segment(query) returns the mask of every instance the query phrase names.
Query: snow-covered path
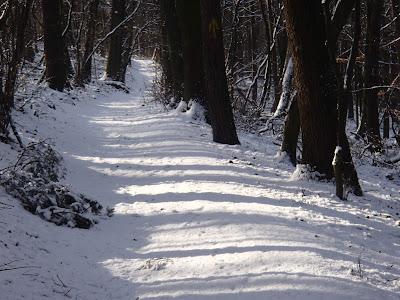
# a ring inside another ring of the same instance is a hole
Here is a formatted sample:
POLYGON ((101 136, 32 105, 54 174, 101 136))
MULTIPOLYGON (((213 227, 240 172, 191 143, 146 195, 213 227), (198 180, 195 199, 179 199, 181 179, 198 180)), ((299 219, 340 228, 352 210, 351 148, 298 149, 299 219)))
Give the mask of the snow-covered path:
MULTIPOLYGON (((19 246, 13 246, 11 241, 0 259, 23 259, 25 265, 39 267, 21 271, 0 272, 1 298, 12 299, 163 299, 398 299, 400 295, 400 239, 399 228, 395 220, 386 218, 385 213, 389 214, 384 195, 377 197, 351 198, 346 203, 334 197, 334 185, 291 178, 294 170, 275 155, 278 149, 268 138, 242 133, 240 137, 242 146, 230 146, 213 143, 210 128, 203 123, 190 118, 190 112, 165 112, 160 105, 146 99, 144 85, 152 76, 147 61, 135 61, 133 68, 135 82, 129 94, 119 93, 101 94, 95 99, 78 102, 76 106, 64 105, 56 120, 47 127, 54 133, 54 144, 64 157, 68 173, 64 181, 76 191, 115 209, 113 218, 103 217, 90 231, 58 227, 43 221, 17 207, 12 210, 10 217, 19 220, 14 224, 7 222, 1 228, 15 233, 4 238, 11 240, 19 233, 19 246)), ((398 203, 392 210, 400 212, 398 203)))

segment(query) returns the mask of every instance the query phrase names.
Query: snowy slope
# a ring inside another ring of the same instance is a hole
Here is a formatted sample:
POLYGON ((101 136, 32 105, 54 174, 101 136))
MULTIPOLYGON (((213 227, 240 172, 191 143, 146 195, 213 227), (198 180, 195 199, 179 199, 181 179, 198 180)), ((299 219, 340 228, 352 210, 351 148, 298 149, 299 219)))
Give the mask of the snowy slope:
MULTIPOLYGON (((140 60, 133 63, 128 75, 129 94, 97 82, 83 90, 62 93, 46 90, 40 95, 44 103, 55 103, 55 109, 42 104, 40 116, 32 117, 35 106, 15 115, 17 122, 26 129, 22 134, 23 141, 49 138, 54 148, 63 155, 67 174, 63 180, 70 188, 115 209, 114 217, 101 216, 93 229, 85 230, 55 226, 23 210, 17 201, 0 189, 0 299, 310 299, 400 299, 400 229, 399 225, 400 201, 399 186, 385 178, 381 169, 359 165, 359 174, 366 194, 362 197, 351 196, 344 203, 334 196, 334 184, 310 181, 293 174, 295 169, 275 154, 279 151, 272 137, 262 137, 239 131, 241 146, 230 146, 213 143, 209 125, 191 118, 193 112, 167 111, 151 99, 147 91, 154 73, 151 62, 140 60)), ((1 167, 16 159, 17 153, 7 145, 1 144, 0 151, 4 154, 1 167)))

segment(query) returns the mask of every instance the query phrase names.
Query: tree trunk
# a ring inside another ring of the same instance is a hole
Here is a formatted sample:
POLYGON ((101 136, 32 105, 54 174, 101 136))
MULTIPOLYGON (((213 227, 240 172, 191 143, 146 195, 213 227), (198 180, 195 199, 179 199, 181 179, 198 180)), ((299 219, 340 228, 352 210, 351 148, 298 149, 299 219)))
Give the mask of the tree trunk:
POLYGON ((304 1, 298 1, 284 0, 287 28, 287 32, 292 54, 296 86, 297 88, 303 147, 302 163, 310 165, 317 171, 324 174, 329 178, 333 176, 332 160, 336 144, 337 122, 337 89, 336 82, 330 62, 329 54, 326 45, 326 34, 323 15, 320 0, 304 1))
POLYGON ((354 35, 353 42, 343 82, 343 87, 339 86, 339 93, 338 110, 339 114, 338 119, 338 138, 337 136, 338 145, 341 149, 338 158, 340 163, 334 173, 339 170, 340 174, 336 174, 337 196, 344 200, 343 187, 339 187, 339 184, 345 184, 355 195, 360 196, 362 195, 362 191, 356 170, 354 165, 346 132, 346 126, 347 110, 352 97, 351 92, 351 84, 355 68, 356 57, 358 56, 360 33, 360 0, 356 0, 356 5, 354 13, 354 35))
POLYGON ((251 15, 250 21, 251 23, 249 35, 250 35, 249 44, 251 60, 251 67, 252 81, 254 81, 255 82, 254 87, 252 91, 252 98, 254 102, 256 102, 258 97, 258 78, 256 78, 257 68, 255 63, 256 55, 257 42, 256 37, 258 32, 257 27, 255 23, 255 17, 251 15))
POLYGON ((95 36, 96 23, 98 15, 98 9, 100 0, 92 0, 89 5, 88 20, 87 24, 86 37, 84 49, 84 53, 82 61, 78 63, 82 66, 78 69, 80 70, 80 74, 76 74, 78 79, 76 81, 83 83, 86 83, 90 81, 92 77, 92 55, 91 55, 94 46, 95 36))
POLYGON ((42 0, 43 19, 44 41, 44 49, 46 61, 46 78, 51 88, 62 92, 66 84, 67 74, 67 69, 65 51, 65 39, 62 33, 63 29, 60 20, 62 19, 61 12, 61 0, 42 0))
MULTIPOLYGON (((279 85, 278 73, 277 56, 277 47, 275 41, 275 46, 271 49, 269 49, 270 53, 270 72, 269 77, 270 75, 271 81, 270 88, 272 88, 272 97, 273 103, 272 107, 271 112, 275 112, 279 101, 279 97, 280 93, 278 85, 279 85)), ((273 38, 277 38, 274 35, 275 26, 278 26, 275 21, 272 3, 271 4, 271 0, 266 0, 268 12, 268 16, 269 22, 268 21, 269 29, 270 40, 273 44, 274 42, 273 38)), ((264 100, 268 101, 269 99, 264 100)))
POLYGON ((289 110, 285 119, 285 124, 281 149, 281 151, 287 153, 293 165, 296 166, 297 162, 296 154, 298 138, 300 130, 299 111, 298 109, 297 96, 295 96, 291 103, 289 110))
MULTIPOLYGON (((134 18, 130 18, 124 25, 122 28, 123 32, 122 51, 121 65, 120 67, 121 77, 125 80, 127 68, 131 63, 132 56, 134 44, 134 18)), ((127 5, 125 10, 129 10, 129 14, 125 12, 126 18, 130 15, 136 11, 140 4, 140 1, 134 0, 130 0, 130 5, 127 5)))
POLYGON ((160 0, 160 6, 163 22, 164 20, 164 28, 167 40, 168 59, 167 63, 168 63, 171 71, 170 76, 172 78, 167 78, 168 81, 173 90, 173 95, 176 100, 180 101, 183 96, 183 67, 182 52, 181 35, 176 12, 174 0, 160 0))
POLYGON ((374 86, 379 86, 379 58, 380 36, 380 31, 383 7, 383 1, 379 0, 367 0, 367 18, 366 41, 365 55, 364 74, 364 88, 363 97, 362 118, 360 126, 358 130, 359 134, 367 134, 372 138, 374 143, 378 143, 380 140, 378 103, 378 90, 374 86))
POLYGON ((202 22, 200 6, 200 1, 175 0, 178 17, 180 21, 181 34, 182 38, 183 58, 184 86, 183 98, 187 102, 193 99, 197 101, 207 110, 204 68, 202 46, 202 22))
MULTIPOLYGON (((171 92, 173 89, 173 84, 172 77, 173 79, 172 71, 172 67, 170 61, 168 45, 168 39, 166 31, 167 30, 166 26, 162 26, 161 30, 161 34, 162 42, 160 48, 160 55, 162 71, 161 78, 161 88, 163 100, 168 103, 172 95, 171 92)), ((163 14, 161 14, 161 22, 164 22, 163 14)))
POLYGON ((25 37, 29 16, 33 2, 33 0, 27 0, 22 3, 15 7, 10 0, 3 13, 0 24, 0 34, 1 38, 0 43, 0 50, 3 54, 0 60, 0 136, 4 136, 8 140, 8 128, 11 122, 10 110, 14 107, 14 99, 16 82, 20 67, 20 64, 24 57, 24 53, 26 46, 26 41, 25 37))
POLYGON ((220 5, 220 1, 201 0, 201 6, 203 41, 203 46, 204 62, 209 109, 209 113, 213 132, 213 141, 225 144, 239 144, 233 117, 232 108, 229 95, 225 70, 225 65, 221 19, 220 5))
MULTIPOLYGON (((119 28, 111 35, 109 45, 106 70, 106 77, 114 81, 125 82, 125 77, 122 71, 122 62, 123 42, 123 38, 124 32, 123 27, 119 28)), ((112 30, 123 21, 125 16, 126 2, 125 0, 112 0, 111 21, 111 30, 112 30)))
POLYGON ((285 69, 284 76, 282 82, 282 89, 280 97, 279 102, 273 116, 273 118, 277 118, 278 117, 283 116, 287 113, 289 105, 290 105, 291 91, 291 85, 293 74, 293 62, 292 57, 290 52, 290 48, 287 49, 287 50, 285 62, 285 69))
MULTIPOLYGON (((339 72, 335 54, 337 39, 340 32, 344 23, 337 24, 332 21, 327 3, 324 5, 326 27, 328 38, 327 44, 332 68, 335 74, 338 86, 337 90, 338 102, 338 115, 337 146, 335 150, 335 155, 332 163, 334 170, 336 181, 336 194, 340 199, 344 199, 344 183, 348 187, 357 195, 361 195, 362 191, 358 180, 358 176, 353 163, 349 145, 346 133, 346 127, 348 100, 351 96, 350 90, 358 48, 358 44, 360 35, 359 29, 360 11, 360 2, 356 0, 357 3, 354 18, 355 22, 353 43, 346 68, 344 78, 339 72), (336 32, 336 34, 331 33, 336 32)), ((352 7, 348 7, 347 14, 342 14, 343 21, 347 19, 352 7)))

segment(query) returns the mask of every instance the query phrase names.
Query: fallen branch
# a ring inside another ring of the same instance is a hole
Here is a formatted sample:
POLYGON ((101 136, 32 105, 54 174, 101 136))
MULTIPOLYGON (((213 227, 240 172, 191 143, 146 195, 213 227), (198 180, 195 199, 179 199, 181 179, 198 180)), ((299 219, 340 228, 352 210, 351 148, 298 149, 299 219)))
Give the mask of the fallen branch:
POLYGON ((20 260, 16 260, 9 262, 2 265, 0 265, 0 272, 3 271, 7 271, 20 269, 35 268, 42 268, 39 266, 24 266, 18 267, 6 268, 2 268, 2 267, 10 265, 15 262, 22 261, 20 260))

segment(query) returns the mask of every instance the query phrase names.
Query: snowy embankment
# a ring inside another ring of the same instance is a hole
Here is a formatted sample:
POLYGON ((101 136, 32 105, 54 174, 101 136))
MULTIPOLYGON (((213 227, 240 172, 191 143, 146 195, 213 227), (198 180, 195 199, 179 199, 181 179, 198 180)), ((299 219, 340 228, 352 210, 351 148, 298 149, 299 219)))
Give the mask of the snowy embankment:
MULTIPOLYGON (((28 107, 16 116, 16 122, 25 129, 21 134, 24 141, 51 138, 51 144, 64 158, 63 165, 68 169, 63 182, 74 191, 115 209, 114 217, 100 216, 98 224, 88 230, 56 226, 46 222, 22 209, 19 203, 0 189, 0 271, 1 299, 275 299, 400 299, 400 270, 399 183, 387 180, 380 169, 364 166, 358 166, 365 197, 350 196, 344 203, 334 196, 335 188, 331 183, 309 181, 293 174, 295 169, 275 155, 279 149, 270 138, 239 132, 242 146, 230 146, 213 143, 210 126, 190 117, 193 112, 165 111, 161 105, 152 101, 145 92, 153 75, 150 61, 135 61, 128 75, 129 94, 98 83, 84 90, 62 93, 46 90, 41 95, 43 102, 55 103, 55 110, 43 105, 39 114, 28 107)), ((1 144, 2 166, 16 158, 18 154, 7 145, 1 144)))

